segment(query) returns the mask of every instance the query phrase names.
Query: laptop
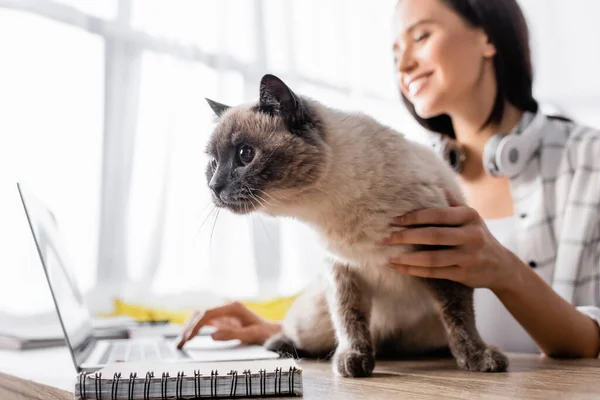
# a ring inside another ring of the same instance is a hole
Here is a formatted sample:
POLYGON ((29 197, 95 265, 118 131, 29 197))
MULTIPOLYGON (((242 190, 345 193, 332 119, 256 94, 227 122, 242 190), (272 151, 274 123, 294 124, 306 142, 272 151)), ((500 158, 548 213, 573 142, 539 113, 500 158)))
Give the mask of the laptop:
POLYGON ((68 268, 66 254, 64 250, 63 239, 59 231, 57 222, 52 212, 26 188, 21 183, 17 184, 20 195, 46 278, 49 285, 61 326, 77 372, 93 372, 112 362, 139 361, 179 362, 196 359, 190 353, 176 347, 176 340, 161 337, 117 339, 104 339, 95 335, 91 317, 72 273, 72 269, 68 268))

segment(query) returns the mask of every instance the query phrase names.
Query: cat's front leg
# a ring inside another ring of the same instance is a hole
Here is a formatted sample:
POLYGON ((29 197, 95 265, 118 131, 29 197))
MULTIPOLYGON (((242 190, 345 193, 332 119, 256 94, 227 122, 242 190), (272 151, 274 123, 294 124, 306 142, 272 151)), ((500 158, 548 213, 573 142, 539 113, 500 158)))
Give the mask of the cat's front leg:
POLYGON ((440 308, 442 319, 447 331, 450 350, 455 358, 459 367, 472 371, 483 372, 497 372, 506 371, 508 366, 508 358, 498 350, 487 345, 481 338, 476 328, 473 301, 473 289, 456 282, 440 279, 425 279, 429 286, 440 308))
POLYGON ((328 293, 328 304, 337 339, 338 346, 333 358, 333 371, 345 377, 365 377, 370 376, 374 368, 375 363, 373 345, 369 328, 370 314, 372 301, 371 294, 361 277, 350 267, 341 263, 335 262, 332 267, 333 290, 328 293))

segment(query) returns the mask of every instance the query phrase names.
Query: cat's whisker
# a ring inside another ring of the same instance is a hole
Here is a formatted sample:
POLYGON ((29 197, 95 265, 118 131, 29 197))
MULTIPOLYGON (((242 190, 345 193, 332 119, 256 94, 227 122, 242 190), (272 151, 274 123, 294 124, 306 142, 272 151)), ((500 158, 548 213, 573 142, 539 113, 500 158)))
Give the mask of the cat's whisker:
POLYGON ((202 209, 197 213, 201 214, 210 206, 215 204, 210 200, 204 205, 206 206, 202 207, 202 209))
POLYGON ((197 215, 197 220, 202 221, 199 225, 199 228, 197 229, 201 229, 205 223, 212 215, 212 213, 214 213, 216 209, 216 206, 213 206, 204 213, 198 216, 197 215))
POLYGON ((199 227, 196 233, 195 238, 196 239, 200 232, 202 228, 208 220, 215 212, 217 209, 217 208, 213 206, 213 208, 209 211, 207 215, 202 222, 199 227))
POLYGON ((265 207, 263 203, 258 199, 254 196, 251 196, 252 199, 262 207, 265 207))
POLYGON ((269 205, 274 206, 273 204, 269 202, 265 199, 253 193, 252 192, 247 186, 246 188, 250 197, 257 202, 264 208, 266 208, 265 205, 265 203, 269 205))
MULTIPOLYGON (((267 199, 261 198, 259 199, 260 196, 257 194, 252 192, 254 191, 248 187, 246 187, 247 190, 250 197, 256 201, 264 207, 264 204, 259 200, 261 200, 265 203, 270 205, 272 206, 274 205, 266 200, 267 199)), ((254 189, 258 191, 260 189, 254 189)))
POLYGON ((273 197, 269 195, 272 199, 275 204, 278 205, 284 205, 286 201, 291 200, 292 200, 298 196, 294 194, 286 194, 278 193, 276 198, 273 197))
POLYGON ((244 206, 245 214, 249 214, 250 212, 249 206, 248 206, 247 202, 244 202, 243 204, 244 206))
POLYGON ((266 200, 257 195, 251 195, 263 208, 267 208, 265 207, 265 203, 272 206, 274 205, 270 203, 266 200))
POLYGON ((263 194, 267 196, 273 201, 277 202, 277 199, 276 199, 272 196, 266 192, 260 189, 255 189, 258 191, 263 194))
POLYGON ((253 194, 250 190, 249 193, 248 193, 251 199, 257 202, 262 206, 264 207, 264 203, 263 203, 258 199, 257 195, 253 194))
POLYGON ((212 240, 214 232, 214 231, 217 221, 220 211, 220 209, 217 209, 216 215, 215 215, 212 227, 211 232, 209 243, 209 248, 213 247, 212 246, 212 240))
MULTIPOLYGON (((262 219, 259 214, 258 216, 257 214, 258 219, 260 222, 266 235, 269 242, 272 247, 275 248, 275 246, 274 242, 270 236, 262 219)), ((255 199, 261 206, 265 207, 261 200, 266 202, 266 200, 265 199, 261 199, 260 196, 255 195, 251 193, 250 194, 251 198, 255 199)), ((267 204, 271 204, 269 203, 267 202, 267 204)))
POLYGON ((267 204, 271 206, 274 206, 274 204, 270 202, 266 199, 262 197, 259 195, 254 195, 254 196, 257 200, 258 201, 267 204))

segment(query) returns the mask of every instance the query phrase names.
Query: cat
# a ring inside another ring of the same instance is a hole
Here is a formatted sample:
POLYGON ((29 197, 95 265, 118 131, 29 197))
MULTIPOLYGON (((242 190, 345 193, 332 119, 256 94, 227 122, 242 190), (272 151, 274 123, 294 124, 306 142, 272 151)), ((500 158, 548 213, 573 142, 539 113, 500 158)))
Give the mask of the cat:
POLYGON ((333 371, 344 377, 365 377, 371 375, 375 365, 375 356, 419 354, 438 349, 449 348, 459 367, 472 371, 505 371, 509 365, 506 356, 483 341, 476 330, 473 303, 473 289, 450 280, 416 278, 398 273, 389 266, 388 258, 420 247, 413 245, 383 245, 382 241, 396 229, 389 224, 395 217, 420 208, 448 206, 444 188, 452 192, 458 200, 464 200, 452 170, 430 148, 407 139, 400 133, 363 114, 344 112, 330 108, 308 97, 297 95, 278 77, 267 73, 260 81, 258 101, 231 107, 206 98, 215 115, 215 127, 205 148, 210 160, 206 168, 206 179, 215 205, 240 215, 260 211, 273 216, 293 217, 313 227, 325 241, 330 260, 325 272, 296 299, 284 318, 282 332, 270 338, 264 345, 271 350, 320 357, 332 356, 333 371))

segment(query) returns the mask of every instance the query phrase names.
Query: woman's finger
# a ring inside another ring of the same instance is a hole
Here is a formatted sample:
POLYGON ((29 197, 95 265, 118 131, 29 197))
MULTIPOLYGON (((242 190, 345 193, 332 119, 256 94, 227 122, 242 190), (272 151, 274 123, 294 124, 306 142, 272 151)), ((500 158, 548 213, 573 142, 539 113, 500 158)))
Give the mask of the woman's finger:
POLYGON ((456 207, 440 207, 428 208, 410 212, 398 217, 394 219, 392 225, 397 226, 424 225, 435 225, 458 226, 463 225, 471 221, 478 216, 477 212, 469 206, 458 206, 456 207))
POLYGON ((444 267, 460 265, 464 262, 465 254, 456 248, 446 250, 442 250, 420 251, 408 252, 400 255, 389 260, 389 264, 414 266, 423 267, 444 267))
POLYGON ((391 267, 401 273, 413 276, 425 278, 446 279, 456 281, 460 281, 462 273, 461 268, 457 266, 453 266, 438 268, 433 268, 421 267, 402 265, 400 266, 396 265, 392 265, 391 267))
POLYGON ((264 327, 259 324, 235 329, 226 329, 220 330, 216 332, 211 335, 214 340, 218 341, 235 340, 239 340, 245 344, 255 344, 262 345, 264 342, 264 327))
POLYGON ((181 347, 187 341, 187 337, 189 337, 193 329, 201 318, 203 314, 202 312, 195 312, 185 321, 184 326, 180 340, 177 347, 181 347))
POLYGON ((414 244, 437 245, 444 245, 455 246, 465 244, 469 241, 470 235, 465 229, 453 227, 416 227, 412 228, 407 228, 400 231, 393 232, 388 239, 384 241, 384 244, 414 244))
POLYGON ((214 327, 217 329, 224 329, 241 328, 242 326, 241 322, 236 318, 232 317, 220 317, 222 318, 217 318, 210 321, 206 324, 214 327))

